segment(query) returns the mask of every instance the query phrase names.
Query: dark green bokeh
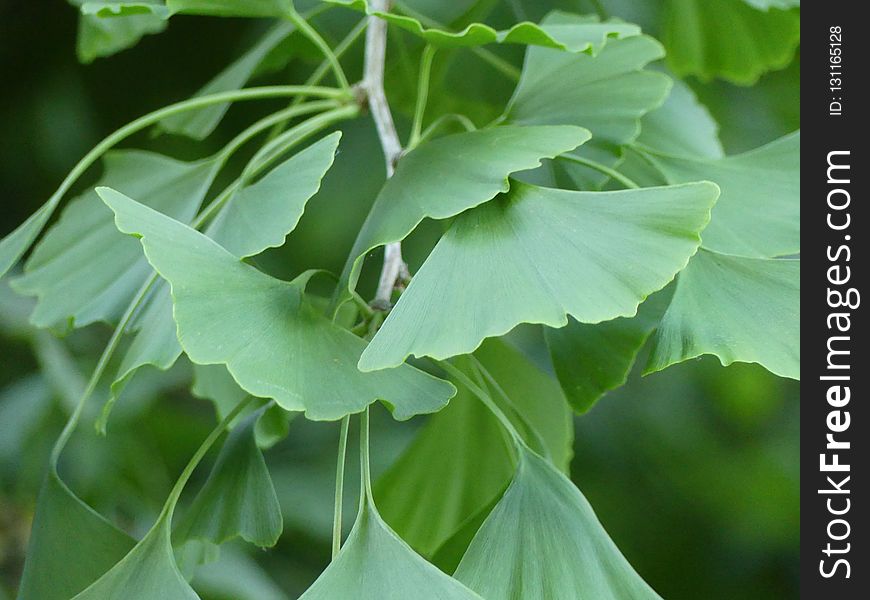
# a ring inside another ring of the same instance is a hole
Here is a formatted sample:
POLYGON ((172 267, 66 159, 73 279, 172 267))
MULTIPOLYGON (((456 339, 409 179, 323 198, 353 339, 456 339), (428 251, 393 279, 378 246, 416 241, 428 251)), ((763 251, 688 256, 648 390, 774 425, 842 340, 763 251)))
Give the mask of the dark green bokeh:
MULTIPOLYGON (((799 400, 797 383, 777 379, 756 366, 720 367, 713 359, 685 363, 644 379, 635 373, 627 386, 602 400, 591 412, 578 420, 573 475, 616 542, 639 572, 667 599, 791 598, 797 596, 799 529, 799 400)), ((6 84, 0 99, 0 159, 0 234, 5 235, 44 201, 75 162, 104 135, 141 114, 191 94, 253 40, 265 24, 237 19, 175 18, 163 35, 147 37, 134 49, 83 67, 75 59, 76 11, 60 1, 0 3, 0 76, 6 84)), ((61 340, 26 328, 27 301, 13 297, 5 281, 0 286, 0 600, 14 593, 37 491, 49 449, 109 333, 97 325, 61 340)), ((185 391, 190 369, 183 363, 166 375, 145 371, 118 405, 105 440, 91 430, 98 398, 62 462, 64 476, 87 502, 138 536, 150 525, 175 477, 215 421, 212 408, 185 391)), ((263 598, 296 597, 328 561, 336 426, 295 421, 288 438, 267 455, 285 515, 285 533, 277 548, 265 554, 241 547, 226 550, 220 568, 207 568, 197 587, 205 598, 236 598, 225 582, 235 573, 263 598)), ((257 259, 260 266, 287 276, 313 266, 338 271, 382 179, 381 155, 370 124, 364 119, 347 124, 339 160, 286 246, 257 259)), ((752 148, 799 127, 799 61, 764 78, 752 89, 717 83, 694 86, 721 124, 721 136, 729 153, 752 148)), ((512 84, 468 54, 444 52, 436 60, 432 111, 446 111, 474 99, 470 114, 482 125, 509 96, 512 84)), ((263 109, 248 105, 232 109, 218 132, 203 144, 139 134, 130 144, 186 158, 208 154, 263 109)), ((395 33, 389 49, 397 64, 387 75, 401 127, 412 105, 416 64, 400 59, 420 46, 411 36, 395 33)), ((408 441, 416 424, 396 424, 376 413, 374 435, 376 466, 385 467, 408 441)), ((527 16, 536 18, 544 5, 591 12, 599 4, 615 14, 656 23, 654 11, 619 12, 632 2, 611 0, 602 2, 525 2, 527 16)), ((441 228, 426 223, 405 248, 413 268, 421 262, 441 228)), ((272 76, 275 81, 301 81, 316 62, 305 50, 287 68, 272 76)), ((343 12, 318 21, 334 43, 354 16, 343 12)), ((501 7, 522 5, 512 0, 496 6, 492 21, 513 20, 513 14, 501 7)), ((356 480, 351 462, 346 511, 352 518, 356 480)), ((521 50, 498 48, 500 55, 519 64, 521 50)), ((97 168, 76 187, 80 190, 97 178, 97 168)), ((359 76, 359 63, 346 62, 351 78, 359 76)), ((362 285, 368 296, 372 272, 362 285)), ((199 469, 193 489, 207 470, 199 469)))

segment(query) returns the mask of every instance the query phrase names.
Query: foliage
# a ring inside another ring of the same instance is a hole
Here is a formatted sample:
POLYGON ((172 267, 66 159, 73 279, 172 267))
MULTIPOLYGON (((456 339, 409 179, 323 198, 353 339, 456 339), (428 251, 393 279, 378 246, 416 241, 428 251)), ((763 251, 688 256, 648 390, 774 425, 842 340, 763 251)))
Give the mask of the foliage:
MULTIPOLYGON (((667 0, 658 6, 660 41, 619 17, 552 10, 531 19, 522 2, 510 2, 517 18, 508 24, 494 2, 468 0, 446 8, 424 0, 390 3, 373 0, 74 0, 79 16, 78 56, 84 62, 111 55, 192 15, 264 19, 259 39, 190 97, 139 118, 106 137, 81 159, 47 202, 0 242, 0 273, 19 296, 33 297, 24 334, 41 358, 43 373, 67 395, 67 419, 48 457, 19 591, 22 600, 282 596, 238 548, 243 543, 272 548, 287 529, 305 521, 305 506, 331 505, 332 560, 301 598, 660 598, 619 550, 571 476, 575 413, 587 413, 603 395, 624 385, 637 359, 648 374, 710 354, 726 365, 752 362, 783 378, 799 379, 799 131, 741 153, 725 153, 715 120, 681 76, 719 77, 745 85, 791 62, 799 38, 797 2, 667 0), (87 502, 65 482, 78 436, 94 421, 99 435, 137 421, 137 385, 151 398, 160 385, 175 385, 213 403, 219 422, 210 432, 181 425, 195 450, 160 507, 138 507, 134 525, 87 502), (293 435, 292 420, 340 422, 334 480, 305 479, 304 469, 264 459, 265 450, 293 435), (374 199, 366 217, 351 215, 353 247, 305 244, 303 221, 333 198, 363 196, 373 177, 374 199), (427 414, 425 424, 372 482, 374 447, 400 424, 372 426, 378 400, 397 422, 427 414), (40 329, 75 340, 93 326, 114 330, 86 381, 65 346, 40 329), (360 471, 357 516, 346 521, 345 461, 352 423, 359 423, 360 471), (143 130, 195 150, 195 161, 117 145, 143 130), (247 87, 250 80, 283 70, 297 56, 318 57, 305 82, 247 87), (373 151, 354 145, 352 131, 373 119, 386 161, 386 180, 370 173, 373 151), (494 100, 468 87, 482 69, 514 88, 494 100), (234 103, 245 106, 246 125, 228 141, 222 139, 234 103), (197 480, 196 469, 223 437, 209 475, 197 480), (253 583, 238 591, 226 575, 237 570, 253 583), (278 265, 283 252, 298 255, 290 272, 278 265), (289 492, 277 483, 282 468, 293 474, 289 492), (353 177, 340 172, 342 155, 356 167, 353 177), (745 44, 724 39, 723 20, 745 44), (326 268, 318 253, 343 257, 326 268), (102 175, 80 184, 100 161, 102 175), (347 76, 363 64, 360 84, 347 76), (388 42, 385 64, 377 49, 388 42)), ((2 297, 18 329, 24 320, 11 293, 2 297)))

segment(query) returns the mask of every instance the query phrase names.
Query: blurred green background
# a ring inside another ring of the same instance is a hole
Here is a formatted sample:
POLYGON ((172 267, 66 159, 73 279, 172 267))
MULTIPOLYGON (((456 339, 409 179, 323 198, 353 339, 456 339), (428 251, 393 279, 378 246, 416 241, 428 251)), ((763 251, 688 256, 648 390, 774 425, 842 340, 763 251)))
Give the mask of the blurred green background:
MULTIPOLYGON (((634 373, 627 386, 603 399, 589 414, 577 419, 573 478, 591 502, 608 531, 641 575, 666 599, 797 598, 798 594, 799 506, 799 386, 748 364, 724 368, 705 358, 644 378, 634 373)), ((191 94, 254 41, 267 24, 237 19, 174 18, 166 32, 145 38, 135 48, 85 66, 75 60, 76 12, 63 2, 0 1, 0 165, 0 235, 8 233, 47 198, 74 163, 104 135, 141 114, 191 94)), ((50 448, 108 336, 107 327, 94 326, 61 339, 26 326, 30 301, 13 295, 5 281, 0 284, 0 599, 13 596, 22 565, 35 499, 50 448)), ((116 410, 106 439, 81 426, 62 463, 63 475, 83 500, 138 535, 148 528, 179 471, 215 421, 211 405, 188 394, 189 366, 182 362, 169 373, 142 372, 116 410)), ((295 421, 286 440, 266 454, 285 514, 285 533, 277 548, 265 553, 240 546, 225 549, 219 562, 203 569, 195 584, 205 599, 294 598, 315 578, 328 560, 337 425, 295 421)), ((338 161, 286 246, 257 260, 264 269, 286 276, 313 266, 338 271, 382 179, 381 155, 369 121, 363 119, 341 126, 345 133, 338 161)), ((799 127, 799 58, 786 69, 766 75, 752 89, 717 83, 690 82, 720 123, 722 140, 730 153, 752 148, 799 127)), ((479 120, 497 111, 510 94, 512 84, 468 54, 446 53, 436 64, 436 103, 445 107, 472 100, 479 120)), ((232 109, 219 131, 203 144, 141 134, 128 143, 185 158, 207 155, 265 108, 247 105, 232 109)), ((552 6, 584 12, 600 9, 640 23, 655 35, 658 17, 652 3, 614 0, 606 2, 526 2, 527 17, 535 18, 552 6)), ((405 124, 417 67, 400 59, 416 41, 398 32, 391 40, 392 67, 387 76, 401 128, 405 124)), ((407 443, 420 423, 396 424, 379 411, 374 420, 375 467, 385 469, 407 443)), ((267 77, 271 81, 301 81, 318 61, 315 54, 304 45, 267 77)), ((428 224, 406 246, 412 267, 419 265, 440 229, 428 224)), ((333 42, 341 38, 355 16, 334 10, 316 22, 333 42)), ((491 2, 491 21, 513 21, 510 10, 491 2)), ((504 59, 520 64, 521 50, 498 48, 504 59)), ((96 168, 76 186, 83 188, 99 176, 96 168)), ((355 501, 353 484, 346 498, 349 516, 355 501)), ((358 76, 359 65, 347 60, 348 72, 358 76)))

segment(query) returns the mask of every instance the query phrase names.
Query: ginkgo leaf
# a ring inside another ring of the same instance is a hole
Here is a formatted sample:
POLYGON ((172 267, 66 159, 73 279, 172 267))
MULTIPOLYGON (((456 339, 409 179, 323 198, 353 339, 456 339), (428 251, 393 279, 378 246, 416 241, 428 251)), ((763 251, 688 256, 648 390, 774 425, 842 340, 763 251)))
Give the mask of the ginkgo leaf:
POLYGON ((426 561, 416 553, 385 524, 371 501, 365 499, 350 535, 338 555, 308 590, 301 596, 300 600, 333 600, 351 595, 358 598, 386 600, 404 600, 410 598, 417 600, 480 600, 479 596, 426 561))
POLYGON ((225 364, 240 386, 254 396, 273 398, 286 410, 305 411, 308 418, 332 420, 358 412, 376 400, 384 400, 399 420, 440 409, 455 392, 454 386, 407 365, 384 373, 364 374, 355 368, 366 342, 323 317, 303 296, 308 273, 290 283, 273 278, 242 262, 206 236, 107 187, 97 191, 115 213, 118 229, 140 238, 150 264, 171 284, 179 341, 192 362, 203 364, 225 364))
MULTIPOLYGON (((38 327, 84 326, 99 321, 114 322, 124 310, 151 270, 135 241, 117 231, 111 213, 91 188, 67 205, 58 221, 38 244, 27 262, 22 276, 13 281, 13 287, 20 293, 37 296, 38 300, 30 321, 38 327)), ((133 151, 111 151, 105 155, 105 170, 98 184, 115 187, 142 200, 147 205, 186 223, 194 217, 216 174, 218 162, 212 159, 187 163, 149 152, 133 151)))
POLYGON ((352 288, 356 285, 364 254, 375 247, 403 239, 425 218, 444 219, 486 202, 509 189, 508 175, 539 166, 543 158, 552 158, 577 147, 589 139, 589 132, 579 127, 560 126, 528 127, 506 126, 450 135, 423 144, 400 160, 394 176, 385 183, 359 233, 341 279, 352 288))
MULTIPOLYGON (((639 132, 639 118, 664 101, 670 85, 669 78, 661 73, 642 70, 644 66, 664 55, 662 46, 650 37, 640 35, 609 41, 596 56, 578 55, 545 48, 528 48, 520 80, 505 112, 505 118, 510 122, 527 125, 562 124, 578 125, 591 130, 594 141, 610 144, 623 144, 635 138, 639 132)), ((586 22, 584 18, 557 12, 547 17, 542 24, 574 23, 580 27, 586 22)))
POLYGON ((231 253, 242 258, 256 255, 269 248, 280 247, 288 234, 294 230, 305 209, 307 201, 316 194, 326 173, 332 166, 342 132, 334 132, 283 162, 258 181, 237 191, 208 227, 205 233, 231 253))
POLYGON ((54 211, 55 206, 51 203, 46 203, 36 211, 25 221, 0 241, 0 277, 4 276, 19 260, 30 247, 42 230, 54 211))
POLYGON ((632 24, 617 22, 600 23, 588 20, 576 25, 561 23, 544 23, 540 25, 526 21, 514 25, 509 29, 499 31, 483 23, 472 23, 459 32, 452 32, 441 29, 425 27, 418 19, 409 16, 374 10, 369 6, 367 0, 326 0, 332 3, 346 6, 381 18, 394 25, 417 35, 433 46, 449 48, 477 46, 495 43, 506 43, 541 46, 571 52, 584 52, 592 55, 607 43, 608 38, 626 37, 640 34, 640 28, 632 24))
POLYGON ((167 26, 168 11, 157 4, 143 0, 136 2, 95 2, 91 0, 72 0, 72 4, 78 4, 82 12, 79 17, 79 21, 76 48, 78 58, 81 63, 89 63, 98 58, 112 55, 137 44, 143 36, 162 32, 167 26))
POLYGON ((646 369, 647 373, 663 369, 673 364, 706 354, 716 355, 723 365, 739 362, 756 362, 779 376, 800 379, 800 261, 792 259, 763 259, 732 256, 706 250, 702 248, 678 278, 674 296, 653 340, 653 346, 646 369))
POLYGON ((22 600, 67 600, 87 587, 126 555, 134 546, 135 540, 118 529, 72 493, 51 468, 45 479, 38 497, 18 598, 22 600))
POLYGON ((176 540, 204 540, 220 545, 236 536, 261 547, 271 547, 277 542, 283 528, 281 511, 273 484, 263 457, 255 438, 255 425, 264 414, 268 407, 262 407, 246 417, 234 427, 224 443, 210 474, 175 530, 174 535, 176 540))
POLYGON ((753 84, 764 72, 783 68, 791 62, 800 41, 800 15, 776 9, 758 10, 745 0, 667 0, 662 39, 667 51, 668 63, 676 74, 681 76, 694 75, 704 80, 722 78, 738 84, 753 84))
POLYGON ((410 355, 443 358, 471 352, 486 338, 503 334, 522 322, 566 326, 568 314, 583 322, 595 323, 633 314, 646 296, 666 285, 684 267, 700 243, 699 233, 708 222, 710 210, 718 195, 718 188, 710 183, 610 192, 579 192, 542 188, 514 182, 509 194, 459 216, 420 269, 360 359, 359 368, 368 371, 399 365, 410 355))
POLYGON ((280 17, 287 14, 287 6, 292 5, 291 0, 166 0, 166 4, 172 13, 192 14, 227 17, 280 17))
POLYGON ((697 99, 690 87, 680 80, 675 79, 669 95, 663 104, 643 117, 641 133, 637 139, 637 143, 667 155, 686 157, 695 159, 704 158, 712 159, 721 158, 724 153, 718 134, 718 125, 705 107, 697 99))
POLYGON ((554 598, 586 598, 598 600, 655 599, 661 598, 640 577, 622 555, 601 525, 588 502, 572 483, 543 459, 521 446, 517 469, 512 483, 473 539, 455 574, 456 578, 489 600, 546 600, 554 598))
MULTIPOLYGON (((511 448, 496 419, 479 401, 462 388, 446 408, 431 417, 410 446, 375 485, 375 496, 384 517, 403 539, 424 556, 429 557, 446 542, 465 521, 495 499, 505 489, 513 471, 511 448)), ((533 443, 532 435, 540 439, 557 467, 567 473, 572 452, 573 430, 570 411, 558 384, 519 352, 500 339, 485 341, 475 355, 509 397, 510 405, 502 404, 504 410, 515 414, 518 420, 535 431, 526 441, 533 443)))
POLYGON ((721 196, 713 210, 711 222, 702 235, 704 248, 728 254, 757 257, 771 257, 799 253, 800 246, 800 132, 796 132, 756 149, 742 154, 716 159, 696 159, 657 155, 650 156, 670 183, 681 183, 696 180, 700 175, 716 183, 721 187, 721 196))
POLYGON ((169 526, 167 517, 163 515, 153 529, 122 559, 100 578, 82 592, 74 596, 73 600, 187 600, 201 600, 185 580, 178 568, 174 558, 169 526))
MULTIPOLYGON (((206 230, 207 234, 239 257, 253 256, 269 248, 282 245, 287 235, 295 229, 309 199, 319 190, 321 181, 333 163, 341 133, 335 132, 299 152, 276 167, 261 179, 233 194, 206 230)), ((159 282, 142 314, 134 324, 135 338, 125 354, 112 385, 110 403, 119 396, 126 385, 140 367, 150 365, 165 371, 175 363, 182 351, 177 339, 175 324, 172 317, 172 303, 168 286, 159 282)))
POLYGON ((555 371, 570 404, 578 413, 585 413, 607 392, 621 386, 625 383, 639 351, 658 324, 667 306, 670 295, 667 288, 650 297, 640 305, 637 316, 620 318, 595 324, 581 323, 571 318, 567 326, 558 329, 546 328, 545 333, 555 371))
POLYGON ((744 2, 761 10, 767 10, 773 8, 777 8, 782 10, 786 10, 791 8, 800 7, 800 0, 743 0, 744 2))
MULTIPOLYGON (((238 89, 245 85, 268 54, 294 31, 294 26, 289 23, 280 23, 267 32, 258 42, 201 88, 193 97, 238 89)), ((228 110, 230 103, 216 104, 194 111, 189 111, 170 116, 159 122, 158 128, 169 133, 184 135, 196 139, 202 139, 208 136, 216 127, 228 110)))

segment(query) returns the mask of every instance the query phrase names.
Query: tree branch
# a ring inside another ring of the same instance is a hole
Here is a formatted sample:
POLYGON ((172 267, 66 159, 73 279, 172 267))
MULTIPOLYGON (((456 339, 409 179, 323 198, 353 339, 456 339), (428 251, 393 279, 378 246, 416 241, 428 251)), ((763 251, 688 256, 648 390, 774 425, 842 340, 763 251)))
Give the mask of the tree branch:
MULTIPOLYGON (((397 162, 403 151, 394 123, 384 89, 384 74, 387 32, 387 22, 378 17, 369 15, 366 33, 365 59, 363 85, 366 92, 369 108, 376 126, 385 159, 387 178, 392 177, 397 162)), ((397 280, 408 275, 407 267, 402 258, 401 242, 389 243, 385 248, 384 260, 376 294, 372 304, 377 308, 386 309, 390 307, 391 296, 397 280)), ((389 10, 390 0, 370 0, 371 11, 384 12, 389 10)))

